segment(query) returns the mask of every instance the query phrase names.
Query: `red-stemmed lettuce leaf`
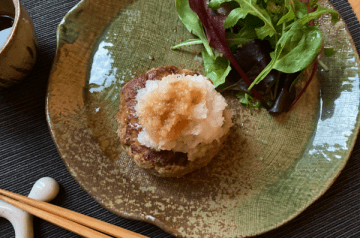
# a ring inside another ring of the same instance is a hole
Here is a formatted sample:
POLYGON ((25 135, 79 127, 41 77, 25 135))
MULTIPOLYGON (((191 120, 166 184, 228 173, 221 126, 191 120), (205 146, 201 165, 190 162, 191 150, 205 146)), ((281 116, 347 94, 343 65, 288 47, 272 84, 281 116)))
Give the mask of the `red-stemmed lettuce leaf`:
POLYGON ((293 102, 291 104, 287 110, 287 111, 291 110, 291 109, 296 103, 300 98, 302 95, 306 90, 310 83, 314 77, 317 70, 318 65, 318 61, 316 60, 313 67, 312 72, 306 84, 299 94, 297 96, 293 102))
MULTIPOLYGON (((189 0, 189 5, 192 10, 197 14, 205 30, 209 45, 217 50, 227 58, 235 69, 236 69, 247 84, 250 85, 252 84, 244 72, 238 64, 226 42, 225 31, 224 23, 226 16, 221 15, 216 13, 215 11, 208 7, 208 0, 189 0)), ((263 105, 267 109, 269 109, 269 106, 259 93, 252 87, 251 91, 255 96, 263 105)))

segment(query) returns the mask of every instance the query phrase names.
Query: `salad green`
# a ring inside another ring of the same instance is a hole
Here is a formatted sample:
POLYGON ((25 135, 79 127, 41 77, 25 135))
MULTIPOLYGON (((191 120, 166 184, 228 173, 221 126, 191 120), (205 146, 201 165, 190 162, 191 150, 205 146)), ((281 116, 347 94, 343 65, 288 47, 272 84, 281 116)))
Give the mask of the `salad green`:
MULTIPOLYGON (((202 44, 206 47, 202 52, 206 76, 211 79, 216 87, 226 83, 227 77, 232 69, 236 69, 240 75, 240 80, 244 80, 248 86, 248 90, 269 110, 269 106, 255 88, 261 82, 274 70, 287 74, 298 74, 314 62, 323 48, 323 35, 315 21, 325 14, 330 14, 334 25, 340 18, 339 14, 333 10, 325 8, 318 4, 317 0, 212 0, 208 3, 204 0, 175 0, 176 8, 181 20, 189 31, 200 38, 192 39, 173 47, 173 49, 194 44, 202 44), (255 79, 249 79, 244 72, 233 55, 234 50, 255 40, 264 40, 269 42, 272 48, 270 62, 260 70, 255 79)), ((335 53, 332 49, 324 49, 324 55, 331 55, 335 53)))
POLYGON ((190 39, 183 43, 172 48, 175 49, 183 45, 202 44, 203 44, 206 50, 208 55, 209 55, 214 59, 216 58, 209 44, 201 23, 198 17, 195 12, 192 11, 189 6, 189 1, 187 0, 184 0, 180 1, 175 1, 175 3, 178 15, 180 19, 188 30, 193 34, 197 36, 200 39, 190 39))

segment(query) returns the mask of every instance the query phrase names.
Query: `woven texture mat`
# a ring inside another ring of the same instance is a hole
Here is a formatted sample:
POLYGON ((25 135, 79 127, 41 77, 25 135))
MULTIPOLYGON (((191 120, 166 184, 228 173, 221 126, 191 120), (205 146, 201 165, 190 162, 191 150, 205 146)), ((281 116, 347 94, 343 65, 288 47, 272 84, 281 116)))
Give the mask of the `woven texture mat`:
MULTIPOLYGON (((36 180, 42 177, 50 176, 60 183, 61 188, 59 194, 52 203, 96 218, 151 237, 173 237, 152 224, 125 219, 115 215, 105 209, 98 204, 84 191, 80 187, 70 175, 58 153, 50 135, 45 116, 45 98, 48 78, 56 48, 56 28, 66 13, 77 4, 79 0, 22 0, 23 4, 33 19, 39 44, 37 64, 31 74, 21 84, 0 92, 0 188, 23 194, 28 194, 36 180)), ((256 237, 261 238, 278 237, 360 237, 360 198, 360 139, 358 139, 351 156, 345 168, 335 182, 323 196, 297 217, 281 227, 256 237)), ((342 15, 346 22, 355 42, 358 52, 360 52, 360 25, 348 2, 344 0, 332 0, 334 5, 342 15)), ((34 218, 35 237, 80 237, 40 219, 34 218)), ((10 223, 0 217, 0 237, 6 238, 16 236, 10 223)))

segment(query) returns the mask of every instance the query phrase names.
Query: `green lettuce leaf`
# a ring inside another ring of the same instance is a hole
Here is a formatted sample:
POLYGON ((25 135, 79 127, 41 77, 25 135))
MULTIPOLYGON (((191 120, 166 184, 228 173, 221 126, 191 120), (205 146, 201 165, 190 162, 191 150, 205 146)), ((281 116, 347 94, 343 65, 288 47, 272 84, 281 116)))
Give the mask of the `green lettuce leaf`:
MULTIPOLYGON (((239 19, 243 19, 249 14, 257 17, 263 21, 264 25, 255 29, 257 35, 259 39, 263 39, 268 36, 272 37, 276 33, 276 29, 273 25, 271 18, 268 12, 261 6, 257 4, 257 0, 234 0, 241 6, 232 10, 229 15, 226 19, 224 23, 224 27, 227 28, 233 27, 237 23, 239 19)), ((208 6, 215 10, 219 8, 221 4, 227 2, 231 2, 228 0, 211 0, 208 6)))
POLYGON ((211 57, 215 58, 215 57, 211 48, 209 45, 208 41, 201 23, 196 13, 191 10, 189 6, 189 1, 187 0, 175 0, 175 4, 178 15, 180 19, 188 30, 193 34, 199 37, 208 53, 211 57))
POLYGON ((206 77, 212 80, 213 83, 215 87, 224 83, 226 77, 229 73, 231 69, 230 62, 224 56, 218 57, 214 60, 210 55, 208 55, 207 51, 203 49, 202 52, 202 56, 204 64, 206 77))
POLYGON ((294 73, 302 70, 306 68, 317 56, 320 52, 322 47, 322 32, 318 28, 314 27, 303 27, 303 28, 293 32, 288 32, 284 34, 289 34, 288 40, 284 41, 282 50, 275 63, 273 69, 286 73, 294 73))
POLYGON ((238 33, 234 33, 230 32, 226 33, 226 41, 229 46, 230 47, 242 45, 247 43, 255 39, 256 39, 256 34, 255 29, 247 26, 244 26, 238 33))

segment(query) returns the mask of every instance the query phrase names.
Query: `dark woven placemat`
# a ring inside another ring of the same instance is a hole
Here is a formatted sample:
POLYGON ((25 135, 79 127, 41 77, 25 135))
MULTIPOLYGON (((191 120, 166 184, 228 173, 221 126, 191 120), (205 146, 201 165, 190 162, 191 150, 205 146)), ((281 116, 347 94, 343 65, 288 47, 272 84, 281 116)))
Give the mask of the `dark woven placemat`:
MULTIPOLYGON (((56 48, 56 28, 66 13, 77 4, 79 0, 22 0, 23 4, 33 19, 39 43, 38 60, 34 69, 24 82, 12 88, 0 92, 0 187, 17 193, 26 194, 30 191, 35 181, 41 177, 50 176, 60 183, 61 189, 59 195, 53 200, 54 204, 76 211, 151 237, 173 237, 155 226, 142 222, 129 220, 116 216, 100 206, 85 192, 79 186, 69 174, 58 153, 48 130, 45 113, 45 97, 48 77, 56 48)), ((360 165, 360 139, 358 139, 351 157, 345 168, 336 181, 322 197, 297 217, 279 228, 259 236, 259 238, 282 237, 360 237, 360 165)), ((346 0, 331 0, 342 15, 347 23, 358 50, 360 53, 360 26, 350 6, 346 0)), ((35 237, 80 237, 40 219, 34 218, 35 237)), ((14 237, 14 232, 9 222, 0 217, 0 237, 14 237)))

